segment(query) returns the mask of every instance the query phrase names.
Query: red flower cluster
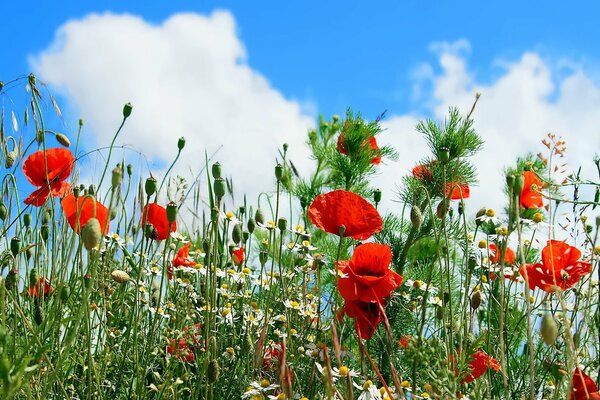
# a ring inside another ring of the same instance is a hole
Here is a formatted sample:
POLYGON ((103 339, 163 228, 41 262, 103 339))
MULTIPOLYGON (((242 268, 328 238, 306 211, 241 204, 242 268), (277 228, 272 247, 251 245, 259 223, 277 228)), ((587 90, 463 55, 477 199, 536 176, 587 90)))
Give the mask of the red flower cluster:
POLYGON ((169 354, 176 358, 189 363, 194 363, 195 359, 195 351, 199 344, 201 325, 200 323, 195 323, 192 328, 186 326, 183 330, 183 334, 181 339, 170 339, 166 349, 168 354, 169 354))
POLYGON ((561 241, 550 240, 542 251, 542 263, 533 264, 529 264, 520 268, 520 273, 524 278, 527 275, 529 287, 533 289, 537 287, 547 292, 554 292, 558 286, 561 290, 566 290, 574 285, 585 275, 591 273, 591 265, 589 262, 579 261, 581 254, 580 250, 561 241))
POLYGON ((541 190, 542 187, 542 183, 539 177, 534 173, 530 171, 523 171, 524 185, 520 195, 520 203, 521 207, 528 208, 543 208, 543 199, 540 193, 532 190, 532 185, 537 185, 537 190, 541 190))
POLYGON ((62 199, 61 204, 64 214, 71 228, 79 233, 84 225, 88 222, 90 218, 94 217, 94 205, 95 207, 95 218, 97 218, 100 224, 102 233, 107 234, 109 227, 109 210, 99 202, 91 198, 92 197, 81 196, 76 199, 72 193, 62 199))
POLYGON ((70 189, 70 185, 65 181, 71 173, 74 165, 74 158, 72 154, 68 149, 58 148, 52 148, 45 151, 38 151, 30 155, 24 162, 22 167, 24 175, 32 185, 39 187, 24 200, 25 204, 32 205, 38 207, 44 204, 50 195, 56 197, 63 196, 70 189))
MULTIPOLYGON (((380 149, 377 143, 375 136, 371 136, 363 142, 361 146, 361 150, 365 149, 368 146, 375 156, 372 158, 371 163, 372 165, 376 165, 380 164, 381 160, 380 149)), ((347 147, 347 142, 343 131, 339 136, 337 142, 337 148, 339 152, 343 154, 348 156, 349 154, 347 147)))
POLYGON ((467 376, 462 377, 461 383, 468 383, 472 382, 480 377, 490 368, 497 372, 500 370, 500 366, 499 362, 489 355, 481 350, 477 350, 471 357, 471 359, 468 364, 469 368, 469 372, 467 376))
POLYGON ((177 228, 176 222, 170 223, 168 220, 166 210, 165 208, 155 203, 151 203, 143 208, 141 224, 144 230, 147 223, 153 225, 153 239, 160 241, 165 240, 168 236, 170 232, 175 232, 177 228))
MULTIPOLYGON (((449 195, 451 200, 457 200, 469 198, 470 194, 470 188, 468 184, 464 183, 452 182, 447 182, 445 189, 445 196, 448 197, 449 195)), ((412 169, 412 173, 415 178, 421 180, 425 181, 429 181, 433 180, 433 176, 428 165, 417 165, 412 169)), ((432 161, 432 165, 437 161, 432 161)))
POLYGON ((28 292, 31 297, 38 298, 43 298, 47 296, 47 295, 51 295, 54 291, 47 278, 40 277, 38 282, 32 287, 29 287, 28 292))
POLYGON ((572 382, 572 386, 570 395, 569 400, 600 400, 600 396, 598 387, 596 383, 586 374, 577 367, 573 375, 572 382))
POLYGON ((400 286, 403 278, 389 268, 392 257, 390 246, 374 243, 367 243, 359 246, 355 250, 351 259, 337 262, 337 268, 345 275, 337 281, 338 290, 345 301, 344 309, 347 315, 355 319, 355 328, 361 339, 370 339, 383 316, 382 311, 385 297, 390 296, 391 292, 400 286))
POLYGON ((383 223, 381 217, 373 205, 363 198, 355 193, 343 190, 336 190, 325 194, 321 194, 316 197, 308 209, 308 215, 314 225, 319 228, 329 233, 339 235, 342 225, 345 229, 343 235, 345 237, 351 237, 357 240, 364 240, 376 233, 381 231, 383 223))
POLYGON ((189 252, 190 244, 189 242, 182 246, 179 250, 173 260, 171 266, 168 267, 167 274, 169 280, 173 280, 173 269, 175 268, 189 266, 193 266, 196 264, 195 261, 189 258, 189 252))

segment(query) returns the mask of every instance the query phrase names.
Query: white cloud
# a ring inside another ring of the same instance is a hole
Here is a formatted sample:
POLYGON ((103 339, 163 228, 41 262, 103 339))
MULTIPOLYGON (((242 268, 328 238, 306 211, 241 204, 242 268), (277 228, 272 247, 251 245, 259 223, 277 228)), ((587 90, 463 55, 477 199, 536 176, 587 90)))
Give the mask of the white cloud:
MULTIPOLYGON (((502 69, 497 79, 487 84, 479 83, 468 67, 468 42, 460 41, 456 44, 443 44, 431 46, 437 53, 440 72, 435 75, 433 67, 420 66, 418 71, 431 72, 415 75, 415 86, 431 87, 432 116, 442 120, 447 114, 448 106, 456 106, 465 113, 469 111, 477 91, 483 94, 474 113, 475 128, 485 141, 485 148, 474 158, 479 174, 480 186, 472 190, 471 209, 476 210, 483 205, 500 209, 504 203, 502 191, 503 178, 502 171, 505 166, 513 164, 517 156, 531 152, 535 154, 546 151, 540 140, 551 131, 567 141, 567 160, 572 171, 582 164, 588 177, 597 178, 591 158, 600 148, 600 87, 588 77, 576 63, 569 63, 569 73, 564 76, 556 76, 556 67, 564 66, 564 60, 560 60, 560 65, 554 65, 534 53, 524 53, 518 60, 496 60, 494 65, 502 69)), ((406 173, 418 159, 429 153, 425 141, 414 137, 414 130, 409 125, 417 120, 414 116, 392 116, 384 125, 389 129, 380 139, 394 146, 400 151, 400 161, 387 167, 379 181, 388 181, 394 176, 391 172, 406 173)))
MULTIPOLYGON (((314 124, 314 118, 304 111, 315 107, 310 100, 290 101, 270 85, 267 79, 248 65, 246 51, 236 32, 236 25, 231 13, 217 10, 208 16, 188 13, 174 15, 156 26, 132 15, 94 14, 65 23, 58 31, 53 45, 30 60, 38 76, 63 94, 85 120, 88 128, 94 135, 97 143, 88 143, 89 147, 107 145, 121 120, 120 106, 129 101, 133 104, 133 113, 117 143, 128 144, 154 161, 153 174, 175 157, 177 138, 183 136, 188 140, 177 170, 187 172, 190 168, 197 174, 203 166, 205 148, 210 154, 223 145, 216 158, 223 164, 224 174, 233 176, 237 194, 247 192, 255 196, 258 192, 273 190, 275 159, 282 144, 287 141, 299 167, 306 165, 307 151, 304 145, 307 129, 314 124)), ((99 179, 100 172, 96 171, 94 176, 99 179)))

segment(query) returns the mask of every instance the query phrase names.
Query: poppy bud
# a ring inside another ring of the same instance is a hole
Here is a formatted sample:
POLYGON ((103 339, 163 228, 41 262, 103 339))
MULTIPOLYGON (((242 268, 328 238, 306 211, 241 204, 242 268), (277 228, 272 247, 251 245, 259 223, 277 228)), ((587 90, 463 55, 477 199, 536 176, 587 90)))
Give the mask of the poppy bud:
POLYGON ((247 222, 247 228, 250 234, 254 232, 256 224, 254 219, 253 218, 249 218, 247 222))
POLYGON ((8 214, 8 210, 4 203, 2 202, 0 202, 0 220, 4 221, 7 218, 8 214))
POLYGON ((515 175, 511 173, 511 174, 506 175, 506 183, 509 191, 512 191, 515 183, 515 175))
POLYGON ((128 118, 131 114, 132 110, 132 106, 129 102, 125 104, 123 108, 123 115, 124 119, 128 118))
POLYGON ((481 218, 485 215, 486 215, 486 209, 487 208, 483 207, 476 213, 476 218, 475 220, 476 226, 480 226, 483 222, 481 218))
POLYGON ((515 180, 513 186, 513 194, 517 195, 518 196, 522 192, 524 185, 524 178, 523 174, 520 174, 515 177, 515 180))
POLYGON ((172 224, 176 221, 177 213, 178 209, 177 204, 171 201, 167 204, 166 209, 167 220, 168 220, 170 224, 172 224))
POLYGON ((237 244, 241 241, 242 237, 242 233, 241 224, 235 224, 232 229, 232 238, 233 242, 237 244))
POLYGON ((248 241, 248 240, 250 236, 250 232, 246 231, 243 231, 242 235, 243 239, 244 242, 248 241))
POLYGON ((51 209, 46 210, 48 211, 42 213, 41 222, 43 224, 49 224, 51 219, 51 209))
POLYGON ((277 181, 281 181, 281 180, 283 176, 283 167, 281 164, 277 164, 275 168, 275 176, 277 180, 277 181))
POLYGON ((29 288, 34 288, 38 283, 39 279, 39 275, 37 270, 36 268, 32 268, 30 271, 29 278, 29 288))
POLYGON ((61 133, 57 134, 55 136, 58 142, 62 145, 66 147, 70 147, 71 144, 70 141, 67 136, 61 133))
POLYGON ((121 185, 123 174, 122 168, 118 164, 112 171, 111 181, 111 185, 113 189, 115 189, 121 185))
POLYGON ((285 231, 287 227, 287 219, 282 217, 278 219, 278 221, 277 225, 280 231, 285 231))
POLYGON ((445 199, 442 199, 439 203, 436 210, 437 217, 440 219, 443 219, 447 211, 447 203, 445 199))
POLYGON ((40 303, 38 302, 37 301, 34 307, 34 321, 35 321, 37 325, 41 325, 43 323, 44 319, 43 309, 42 308, 40 303))
POLYGON ((289 147, 288 143, 284 143, 282 147, 283 147, 284 154, 285 153, 286 153, 289 147))
POLYGON ((30 226, 32 217, 30 213, 27 213, 23 215, 23 223, 25 227, 29 227, 30 226))
POLYGON ((43 224, 40 228, 40 235, 42 238, 44 242, 46 242, 49 236, 49 227, 47 224, 43 224))
POLYGON ((473 310, 477 310, 478 309, 480 305, 482 300, 481 294, 482 293, 478 290, 472 293, 470 300, 470 305, 473 310))
POLYGON ((92 282, 92 278, 91 274, 87 273, 88 274, 85 274, 83 278, 84 280, 84 284, 85 288, 89 289, 91 286, 92 282))
POLYGON ((68 300, 68 299, 70 295, 70 287, 65 284, 63 284, 58 287, 59 295, 60 300, 64 301, 68 300))
POLYGON ((95 248, 100 244, 102 234, 101 233, 101 228, 100 223, 97 218, 90 218, 86 224, 83 227, 81 231, 81 238, 86 249, 86 250, 90 251, 95 248))
POLYGON ((207 372, 207 379, 209 384, 212 384, 218 380, 220 374, 220 370, 218 360, 216 359, 212 359, 208 365, 207 372))
POLYGON ((72 191, 75 198, 76 200, 79 197, 80 193, 80 188, 78 187, 73 187, 72 191))
POLYGON ((110 221, 114 220, 116 217, 118 213, 118 211, 116 207, 113 207, 110 209, 109 216, 110 221))
POLYGON ((373 193, 373 195, 374 203, 378 204, 381 201, 382 197, 382 193, 380 189, 375 189, 373 193))
POLYGON ((94 196, 96 193, 96 189, 94 185, 92 184, 90 184, 88 188, 87 192, 89 195, 94 196))
POLYGON ((444 147, 445 148, 441 148, 439 154, 439 161, 442 161, 440 162, 445 163, 449 161, 450 157, 450 153, 449 149, 444 147))
POLYGON ((211 244, 209 240, 210 239, 204 238, 202 242, 202 248, 204 253, 208 254, 210 250, 210 246, 211 244))
POLYGON ((550 313, 546 313, 543 317, 541 323, 540 332, 543 339, 546 345, 550 346, 554 343, 557 337, 558 333, 558 327, 555 320, 550 313))
POLYGON ((121 284, 125 283, 129 281, 130 277, 125 271, 119 270, 113 270, 111 274, 112 279, 116 282, 121 284))
POLYGON ((33 255, 34 254, 33 245, 30 245, 26 247, 25 254, 27 261, 29 261, 33 255))
POLYGON ((212 166, 212 174, 214 179, 221 179, 222 177, 222 170, 221 165, 219 162, 215 162, 212 166))
POLYGON ((268 259, 268 253, 265 251, 260 251, 259 254, 259 261, 262 266, 264 266, 266 263, 268 259))
POLYGON ((220 199, 221 198, 225 195, 225 183, 224 179, 220 178, 215 178, 213 187, 216 197, 220 199))
POLYGON ((17 256, 19 252, 21 247, 20 241, 20 238, 15 236, 11 239, 10 246, 11 252, 14 257, 18 257, 17 256))
POLYGON ((462 215, 464 212, 464 203, 461 201, 458 205, 458 212, 459 216, 463 216, 462 215))
POLYGON ((6 289, 10 291, 11 290, 16 286, 16 283, 18 272, 16 268, 14 268, 8 271, 4 284, 6 288, 6 289))
POLYGON ((144 234, 146 238, 155 240, 157 236, 157 233, 152 224, 148 223, 147 223, 144 228, 144 234))
POLYGON ((152 196, 156 191, 157 187, 157 181, 154 177, 150 176, 152 177, 147 178, 145 182, 145 192, 148 197, 152 196))
POLYGON ((264 224, 265 220, 264 214, 262 210, 258 208, 255 214, 255 219, 256 223, 263 224, 264 224))
POLYGON ((128 164, 126 168, 126 169, 128 176, 131 176, 133 172, 133 168, 132 164, 128 164))
POLYGON ((184 137, 180 137, 178 140, 177 146, 179 151, 183 150, 183 147, 184 149, 186 143, 186 139, 184 137))
POLYGON ((410 214, 410 218, 413 228, 417 229, 421 226, 422 222, 422 214, 420 209, 417 205, 413 205, 411 208, 410 214))
POLYGON ((5 166, 7 169, 11 168, 14 164, 17 158, 18 154, 17 152, 13 150, 14 151, 9 151, 6 153, 5 162, 5 166))
POLYGON ((439 320, 443 320, 444 318, 444 311, 442 307, 441 306, 437 306, 439 307, 436 307, 436 318, 439 320))

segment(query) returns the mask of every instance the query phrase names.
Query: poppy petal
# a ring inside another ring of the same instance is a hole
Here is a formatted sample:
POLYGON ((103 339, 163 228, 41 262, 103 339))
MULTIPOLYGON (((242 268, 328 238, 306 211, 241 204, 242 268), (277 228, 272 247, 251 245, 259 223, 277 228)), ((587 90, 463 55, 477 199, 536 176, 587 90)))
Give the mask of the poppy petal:
POLYGON ((143 228, 148 223, 152 225, 156 233, 155 239, 160 241, 166 239, 170 232, 176 232, 177 226, 175 220, 172 225, 168 222, 166 210, 165 208, 155 203, 151 203, 143 208, 141 224, 143 228))

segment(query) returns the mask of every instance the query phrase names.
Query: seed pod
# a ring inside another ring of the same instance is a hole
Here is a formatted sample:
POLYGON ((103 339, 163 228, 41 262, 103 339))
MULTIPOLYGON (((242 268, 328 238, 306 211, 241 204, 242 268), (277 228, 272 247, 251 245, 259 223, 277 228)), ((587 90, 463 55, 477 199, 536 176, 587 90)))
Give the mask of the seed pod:
POLYGON ((382 193, 380 189, 375 189, 373 193, 373 199, 376 204, 377 204, 381 201, 382 197, 382 193))
POLYGON ((213 178, 216 179, 221 179, 222 177, 222 168, 220 163, 219 162, 215 162, 212 166, 211 169, 213 178))
POLYGON ((280 231, 285 231, 287 227, 287 219, 282 217, 278 219, 278 221, 277 225, 280 231))
POLYGON ((179 151, 183 150, 184 146, 185 148, 186 141, 184 137, 180 137, 178 140, 177 146, 179 151))
POLYGON ((472 293, 470 300, 470 305, 473 310, 477 310, 479 307, 482 301, 481 292, 478 290, 472 293))
POLYGON ((282 180, 284 170, 282 165, 281 164, 277 164, 275 168, 275 176, 277 180, 277 181, 281 181, 281 178, 282 180))
POLYGON ((220 371, 219 364, 217 359, 214 359, 210 361, 210 362, 207 369, 207 379, 209 383, 210 384, 211 384, 217 381, 219 377, 220 373, 220 371))
POLYGON ((254 232, 256 224, 255 225, 255 221, 253 218, 249 218, 247 222, 247 227, 248 231, 250 234, 254 232))
POLYGON ((97 247, 100 243, 102 234, 101 233, 101 228, 100 223, 97 218, 90 218, 87 223, 83 227, 81 233, 81 238, 83 242, 85 248, 89 251, 97 247))
POLYGON ((150 177, 146 179, 145 184, 145 192, 148 197, 152 196, 156 191, 157 187, 157 181, 154 177, 150 177))
POLYGON ((226 189, 225 182, 225 180, 221 178, 218 178, 214 180, 214 184, 213 186, 214 192, 217 198, 221 199, 220 198, 224 197, 226 189))
POLYGON ((20 238, 15 236, 11 239, 10 246, 11 252, 14 257, 18 257, 17 256, 20 251, 21 246, 20 242, 20 238))
POLYGON ((421 226, 423 218, 422 215, 420 208, 416 205, 411 206, 410 217, 411 223, 413 227, 413 228, 417 229, 421 226))
POLYGON ((178 208, 176 203, 175 203, 171 201, 167 204, 166 208, 167 220, 172 224, 175 222, 177 215, 178 208))
POLYGON ((34 308, 34 320, 35 322, 38 326, 42 324, 44 320, 44 317, 43 310, 40 303, 36 301, 34 308))
POLYGON ((231 232, 233 242, 237 244, 242 240, 242 231, 241 224, 235 224, 232 229, 232 234, 231 232))
POLYGON ((111 276, 115 282, 123 284, 129 281, 130 277, 125 271, 119 270, 116 270, 112 271, 111 276))
POLYGON ((440 162, 445 163, 449 161, 450 157, 450 152, 448 148, 441 148, 439 154, 439 161, 442 161, 440 162))
POLYGON ((550 313, 546 313, 543 317, 541 323, 540 332, 543 339, 546 345, 550 346, 554 343, 558 335, 558 327, 555 320, 550 313))
POLYGON ((123 115, 124 119, 128 118, 131 114, 132 110, 132 106, 129 102, 125 104, 123 108, 123 115))
POLYGON ((31 225, 32 217, 30 213, 27 213, 23 215, 23 223, 25 227, 29 227, 31 225))
POLYGON ((256 213, 255 214, 255 219, 256 223, 263 224, 265 223, 265 219, 263 211, 261 209, 257 209, 256 213))

